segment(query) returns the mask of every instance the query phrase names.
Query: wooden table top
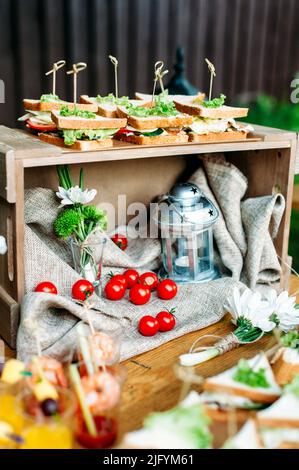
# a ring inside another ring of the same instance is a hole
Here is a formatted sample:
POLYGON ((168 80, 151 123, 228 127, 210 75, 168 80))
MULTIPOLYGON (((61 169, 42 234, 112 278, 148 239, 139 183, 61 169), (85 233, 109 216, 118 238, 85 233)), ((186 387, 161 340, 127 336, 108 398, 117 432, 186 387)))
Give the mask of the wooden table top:
MULTIPOLYGON (((175 376, 174 365, 178 363, 179 355, 187 352, 196 339, 207 334, 223 336, 233 329, 228 315, 223 320, 216 324, 196 332, 191 333, 167 343, 154 350, 147 352, 128 360, 124 364, 127 369, 127 379, 124 388, 120 419, 121 427, 121 434, 140 428, 145 417, 152 411, 163 411, 177 405, 182 389, 182 382, 175 376)), ((268 350, 276 343, 272 335, 264 337, 260 342, 241 347, 196 367, 195 370, 198 375, 205 377, 219 373, 235 365, 241 357, 250 358, 262 350, 268 350)), ((289 292, 293 294, 298 292, 297 299, 299 304, 299 279, 292 275, 289 292)), ((6 346, 6 357, 13 357, 15 353, 6 346)), ((194 385, 192 389, 197 390, 198 386, 194 385)))

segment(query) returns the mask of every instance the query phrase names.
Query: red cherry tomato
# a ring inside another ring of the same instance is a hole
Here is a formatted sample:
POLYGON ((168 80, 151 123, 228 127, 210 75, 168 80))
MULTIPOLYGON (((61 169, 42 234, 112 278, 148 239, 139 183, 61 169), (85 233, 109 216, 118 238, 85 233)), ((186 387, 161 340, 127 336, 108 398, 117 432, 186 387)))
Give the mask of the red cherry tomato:
POLYGON ((140 319, 138 328, 140 333, 144 336, 153 336, 157 334, 159 330, 159 324, 157 319, 151 316, 145 316, 140 319))
POLYGON ((151 297, 151 292, 149 288, 140 284, 136 284, 130 291, 130 299, 133 304, 138 305, 143 305, 149 302, 149 301, 151 297))
POLYGON ((175 328, 176 321, 175 317, 173 313, 172 314, 173 310, 169 311, 163 311, 159 313, 156 317, 157 320, 159 324, 159 331, 162 332, 166 332, 170 331, 175 328))
POLYGON ((93 295, 94 291, 94 287, 93 284, 86 280, 81 279, 83 280, 79 280, 73 285, 72 290, 72 297, 77 300, 84 301, 86 300, 93 295))
POLYGON ((139 279, 140 283, 147 286, 152 290, 154 290, 157 286, 159 282, 158 276, 155 273, 151 272, 147 272, 141 275, 140 275, 139 279))
POLYGON ((27 121, 26 126, 30 129, 41 132, 49 132, 57 130, 57 126, 53 123, 54 124, 37 124, 33 123, 30 119, 28 120, 27 121))
POLYGON ((163 300, 170 300, 174 298, 177 294, 178 289, 176 284, 173 280, 169 279, 165 279, 158 284, 157 289, 157 296, 163 300))
POLYGON ((127 287, 130 288, 137 284, 139 278, 139 274, 136 270, 132 269, 131 269, 124 271, 123 275, 125 278, 127 282, 127 287))
POLYGON ((120 283, 124 286, 124 287, 126 290, 128 286, 127 281, 125 276, 121 274, 116 274, 114 276, 111 272, 110 277, 110 281, 116 281, 120 283))
POLYGON ((128 241, 126 237, 123 235, 119 234, 115 234, 111 239, 122 251, 125 251, 128 245, 128 241))
POLYGON ((35 289, 35 292, 40 292, 52 294, 57 295, 58 293, 58 291, 56 287, 53 283, 49 282, 43 282, 39 284, 38 284, 35 289))
POLYGON ((112 301, 116 301, 120 300, 124 297, 126 290, 124 284, 120 282, 113 279, 106 284, 105 289, 105 294, 107 299, 112 301))

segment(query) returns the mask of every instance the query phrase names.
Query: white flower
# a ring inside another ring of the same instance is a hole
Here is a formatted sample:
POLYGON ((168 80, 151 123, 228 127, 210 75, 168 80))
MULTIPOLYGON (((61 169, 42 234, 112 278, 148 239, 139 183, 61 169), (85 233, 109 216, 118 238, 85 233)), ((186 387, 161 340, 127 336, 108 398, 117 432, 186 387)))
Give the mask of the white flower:
POLYGON ((235 287, 231 298, 228 299, 225 307, 231 314, 233 318, 233 322, 237 325, 237 319, 241 317, 250 320, 253 327, 259 328, 264 332, 270 332, 275 328, 276 324, 270 318, 273 312, 272 308, 268 301, 264 300, 259 292, 254 292, 247 288, 241 293, 239 289, 235 287))
POLYGON ((277 316, 279 323, 279 327, 285 332, 286 332, 298 326, 299 324, 299 309, 295 309, 296 303, 296 298, 289 296, 287 290, 278 295, 273 288, 266 293, 266 297, 269 304, 273 312, 277 316))
POLYGON ((78 185, 67 190, 61 187, 57 188, 60 190, 56 194, 59 199, 61 199, 61 204, 63 205, 86 204, 90 203, 95 197, 97 193, 97 191, 93 189, 91 190, 85 189, 87 190, 82 191, 82 190, 78 185))
POLYGON ((7 245, 5 237, 1 236, 0 237, 0 255, 5 255, 7 252, 7 245))

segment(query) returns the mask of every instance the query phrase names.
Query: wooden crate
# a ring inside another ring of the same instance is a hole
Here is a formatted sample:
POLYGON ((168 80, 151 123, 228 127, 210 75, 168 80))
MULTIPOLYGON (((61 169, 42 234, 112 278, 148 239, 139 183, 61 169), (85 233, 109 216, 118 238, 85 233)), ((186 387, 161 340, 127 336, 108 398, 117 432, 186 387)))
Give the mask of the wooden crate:
MULTIPOLYGON (((37 186, 57 189, 56 164, 71 164, 75 173, 83 166, 89 187, 99 188, 96 204, 103 200, 117 206, 117 194, 126 194, 128 206, 131 202, 139 201, 147 204, 155 197, 166 192, 175 181, 188 178, 198 165, 197 155, 223 152, 229 161, 233 162, 249 178, 249 188, 247 196, 260 196, 270 194, 278 190, 285 196, 287 205, 279 233, 275 243, 278 254, 283 261, 288 261, 288 246, 297 142, 297 134, 273 129, 255 126, 258 140, 228 143, 206 144, 188 144, 150 147, 134 146, 122 143, 117 148, 85 153, 66 150, 46 144, 26 133, 0 126, 0 234, 7 238, 8 254, 0 258, 0 335, 8 342, 11 347, 15 347, 16 335, 19 318, 19 306, 24 294, 24 188, 37 186)), ((287 286, 289 273, 285 269, 281 280, 282 286, 287 286)))

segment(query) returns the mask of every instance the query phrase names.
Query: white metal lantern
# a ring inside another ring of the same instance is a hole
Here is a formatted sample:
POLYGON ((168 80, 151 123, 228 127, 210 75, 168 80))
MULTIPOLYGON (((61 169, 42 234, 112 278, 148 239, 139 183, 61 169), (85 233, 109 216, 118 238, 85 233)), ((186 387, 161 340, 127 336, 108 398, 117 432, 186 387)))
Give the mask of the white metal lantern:
POLYGON ((213 232, 212 228, 219 216, 219 212, 212 202, 205 196, 198 186, 192 183, 181 183, 175 185, 169 193, 161 198, 158 204, 154 219, 160 230, 162 246, 162 251, 163 269, 161 275, 172 279, 179 283, 206 282, 219 277, 219 273, 214 265, 213 232))

